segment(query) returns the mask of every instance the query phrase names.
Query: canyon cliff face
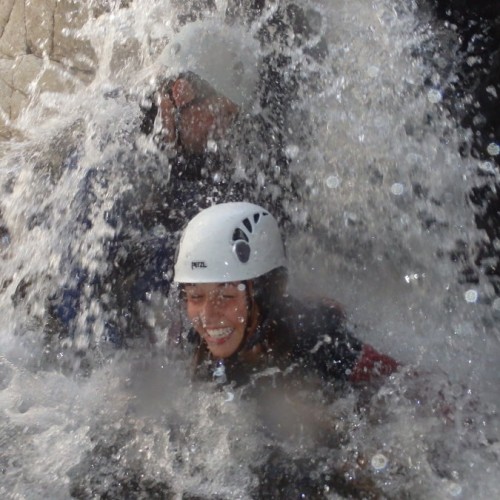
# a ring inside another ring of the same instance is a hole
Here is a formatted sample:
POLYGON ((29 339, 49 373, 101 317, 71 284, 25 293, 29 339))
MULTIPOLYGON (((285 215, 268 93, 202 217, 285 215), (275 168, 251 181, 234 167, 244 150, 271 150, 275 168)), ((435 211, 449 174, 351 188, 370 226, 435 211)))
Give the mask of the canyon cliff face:
MULTIPOLYGON (((36 105, 41 94, 48 92, 71 92, 80 87, 87 85, 93 80, 97 67, 97 57, 91 41, 80 36, 77 32, 89 19, 96 18, 110 9, 110 2, 103 0, 1 0, 0 5, 0 141, 20 135, 15 123, 21 112, 29 105, 36 105)), ((127 47, 126 43, 121 53, 126 50, 133 52, 134 47, 127 47)), ((119 7, 127 7, 128 1, 122 0, 119 7)))
POLYGON ((79 86, 88 84, 94 76, 96 65, 96 57, 90 42, 74 37, 74 30, 83 26, 90 16, 98 15, 97 10, 89 8, 90 2, 75 0, 3 0, 0 4, 0 140, 10 138, 16 135, 15 121, 26 106, 35 103, 42 92, 68 92, 79 86))

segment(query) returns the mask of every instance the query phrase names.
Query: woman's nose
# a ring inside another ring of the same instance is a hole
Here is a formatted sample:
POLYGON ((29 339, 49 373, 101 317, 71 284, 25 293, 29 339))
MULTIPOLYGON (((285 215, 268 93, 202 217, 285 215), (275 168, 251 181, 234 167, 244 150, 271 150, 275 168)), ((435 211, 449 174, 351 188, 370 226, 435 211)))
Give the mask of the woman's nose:
POLYGON ((218 305, 217 300, 210 299, 205 301, 200 315, 204 326, 217 326, 216 324, 220 319, 220 309, 218 305))

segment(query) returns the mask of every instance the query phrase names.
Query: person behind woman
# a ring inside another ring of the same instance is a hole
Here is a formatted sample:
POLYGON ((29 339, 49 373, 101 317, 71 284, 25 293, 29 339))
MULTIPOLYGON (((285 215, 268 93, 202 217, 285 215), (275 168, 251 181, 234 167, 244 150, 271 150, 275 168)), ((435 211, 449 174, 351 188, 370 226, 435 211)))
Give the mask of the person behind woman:
POLYGON ((348 330, 342 310, 332 303, 304 304, 287 293, 287 265, 284 246, 277 222, 270 212, 260 206, 246 202, 230 202, 215 205, 203 210, 191 219, 182 234, 176 259, 174 281, 178 283, 185 310, 192 326, 186 338, 194 347, 193 363, 196 375, 200 377, 213 376, 220 382, 246 383, 256 372, 272 367, 283 373, 292 372, 299 376, 310 374, 325 381, 366 382, 389 375, 398 369, 398 363, 390 357, 379 353, 372 347, 355 338, 348 330))

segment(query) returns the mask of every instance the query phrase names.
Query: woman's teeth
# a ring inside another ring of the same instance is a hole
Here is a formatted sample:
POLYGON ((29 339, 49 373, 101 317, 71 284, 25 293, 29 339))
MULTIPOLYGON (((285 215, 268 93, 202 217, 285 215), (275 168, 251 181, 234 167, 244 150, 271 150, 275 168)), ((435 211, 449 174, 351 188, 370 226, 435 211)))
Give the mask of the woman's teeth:
POLYGON ((232 328, 228 327, 228 328, 213 329, 207 330, 207 334, 212 338, 216 339, 220 339, 229 336, 232 332, 232 328))

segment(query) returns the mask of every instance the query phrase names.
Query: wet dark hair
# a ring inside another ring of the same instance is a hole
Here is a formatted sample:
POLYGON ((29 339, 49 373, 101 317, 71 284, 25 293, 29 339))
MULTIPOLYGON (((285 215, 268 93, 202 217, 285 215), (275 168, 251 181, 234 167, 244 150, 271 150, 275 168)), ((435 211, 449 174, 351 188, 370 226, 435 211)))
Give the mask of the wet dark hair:
POLYGON ((263 316, 266 318, 273 309, 282 299, 286 292, 288 280, 288 273, 286 267, 279 267, 259 277, 252 280, 254 291, 254 298, 263 316))
POLYGON ((259 343, 266 337, 268 331, 276 321, 274 320, 280 317, 288 282, 288 273, 286 267, 279 267, 259 277, 252 280, 253 288, 253 299, 257 305, 260 315, 259 322, 255 331, 251 336, 245 339, 243 349, 247 350, 259 343))

